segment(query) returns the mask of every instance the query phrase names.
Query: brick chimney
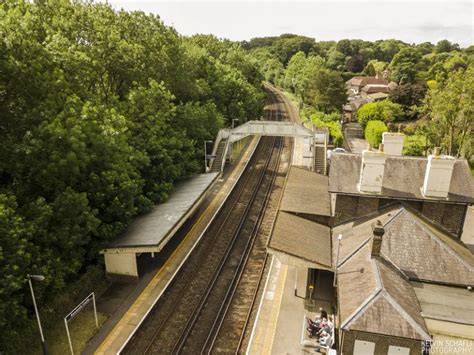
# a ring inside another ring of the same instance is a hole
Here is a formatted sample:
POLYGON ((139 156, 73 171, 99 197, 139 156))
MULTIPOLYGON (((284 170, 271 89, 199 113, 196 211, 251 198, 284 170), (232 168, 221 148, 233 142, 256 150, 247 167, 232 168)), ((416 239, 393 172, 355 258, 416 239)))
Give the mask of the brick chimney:
POLYGON ((385 232, 384 227, 382 224, 380 220, 378 220, 372 224, 373 237, 371 255, 373 257, 380 256, 382 242, 382 238, 385 232))
POLYGON ((405 135, 402 133, 384 132, 382 135, 382 142, 384 145, 384 151, 387 155, 400 156, 402 155, 405 135))
POLYGON ((374 193, 380 193, 382 190, 383 179, 386 160, 386 154, 381 150, 377 151, 363 150, 362 155, 362 162, 359 181, 358 186, 359 191, 363 192, 374 193))
POLYGON ((426 168, 424 181, 422 189, 423 195, 427 197, 442 198, 447 198, 449 192, 455 161, 454 157, 442 155, 438 155, 438 149, 435 149, 434 154, 429 156, 426 168))

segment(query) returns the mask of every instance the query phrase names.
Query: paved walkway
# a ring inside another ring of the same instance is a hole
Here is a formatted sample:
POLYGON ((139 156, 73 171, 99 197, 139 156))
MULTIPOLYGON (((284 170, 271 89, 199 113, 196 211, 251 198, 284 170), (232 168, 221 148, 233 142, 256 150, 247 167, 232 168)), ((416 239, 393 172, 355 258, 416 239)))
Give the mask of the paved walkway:
POLYGON ((248 355, 259 354, 318 354, 316 340, 307 338, 306 331, 306 318, 314 318, 320 306, 329 311, 331 307, 331 302, 326 300, 333 296, 328 296, 332 291, 332 279, 320 280, 321 289, 317 290, 319 299, 312 301, 305 299, 307 282, 307 275, 308 269, 304 268, 281 264, 276 257, 273 257, 270 271, 268 276, 257 317, 247 351, 248 355))
MULTIPOLYGON (((162 294, 195 246, 215 214, 230 192, 240 176, 258 142, 258 138, 254 138, 242 157, 224 181, 212 200, 208 204, 179 244, 170 254, 159 269, 148 266, 151 270, 147 273, 138 286, 134 285, 116 286, 121 289, 122 295, 125 291, 125 299, 117 298, 116 302, 122 302, 115 311, 98 334, 93 338, 84 353, 89 354, 117 354, 132 335, 134 331, 162 294)), ((113 309, 114 289, 109 290, 110 305, 113 309)), ((152 260, 147 262, 153 264, 152 260)))
POLYGON ((365 138, 364 140, 362 127, 357 123, 348 123, 344 125, 344 135, 348 146, 351 152, 361 154, 363 149, 367 149, 368 144, 365 138))

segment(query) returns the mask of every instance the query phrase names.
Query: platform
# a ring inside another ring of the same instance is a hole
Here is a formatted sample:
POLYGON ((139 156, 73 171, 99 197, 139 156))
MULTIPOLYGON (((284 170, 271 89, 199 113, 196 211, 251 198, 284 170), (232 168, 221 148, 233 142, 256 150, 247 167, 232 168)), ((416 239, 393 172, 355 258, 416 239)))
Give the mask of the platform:
POLYGON ((306 297, 307 268, 282 264, 277 257, 273 257, 271 266, 260 304, 256 320, 253 327, 250 341, 246 353, 250 355, 257 354, 319 354, 317 350, 319 345, 316 340, 308 338, 306 330, 306 318, 314 319, 320 307, 332 314, 334 302, 334 296, 332 290, 332 280, 327 273, 320 282, 320 286, 316 285, 316 289, 312 301, 306 297))

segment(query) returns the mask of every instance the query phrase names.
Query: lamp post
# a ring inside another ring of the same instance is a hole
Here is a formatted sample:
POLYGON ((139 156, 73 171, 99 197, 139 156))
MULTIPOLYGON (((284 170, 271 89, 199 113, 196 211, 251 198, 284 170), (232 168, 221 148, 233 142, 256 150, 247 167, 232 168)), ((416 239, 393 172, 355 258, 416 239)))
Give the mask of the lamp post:
POLYGON ((47 348, 43 333, 42 327, 38 310, 35 297, 34 292, 32 281, 32 280, 40 282, 44 280, 46 278, 42 275, 32 275, 28 274, 27 276, 31 292, 34 307, 38 324, 39 329, 42 343, 43 353, 46 355, 48 354, 47 348))
MULTIPOLYGON (((235 127, 235 121, 239 121, 239 119, 232 119, 232 131, 235 127)), ((233 158, 233 143, 231 143, 231 161, 233 158)))
POLYGON ((339 234, 338 237, 337 255, 336 256, 335 273, 334 276, 333 287, 336 287, 337 283, 337 272, 339 256, 340 244, 342 238, 342 234, 339 234))
POLYGON ((236 128, 235 127, 235 121, 239 121, 239 119, 232 119, 232 129, 236 128))
POLYGON ((205 168, 205 173, 209 172, 208 171, 207 162, 208 157, 207 156, 207 143, 211 143, 214 141, 206 140, 204 142, 204 154, 205 152, 204 156, 205 168))

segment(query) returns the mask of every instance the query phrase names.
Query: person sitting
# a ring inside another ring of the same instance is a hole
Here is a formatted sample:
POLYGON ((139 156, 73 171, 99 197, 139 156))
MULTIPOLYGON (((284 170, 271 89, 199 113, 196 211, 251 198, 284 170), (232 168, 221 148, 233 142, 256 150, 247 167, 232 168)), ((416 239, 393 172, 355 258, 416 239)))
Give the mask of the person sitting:
POLYGON ((327 320, 328 318, 327 312, 324 309, 320 308, 319 307, 320 315, 320 319, 326 318, 327 320))

